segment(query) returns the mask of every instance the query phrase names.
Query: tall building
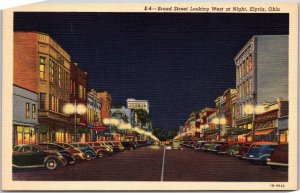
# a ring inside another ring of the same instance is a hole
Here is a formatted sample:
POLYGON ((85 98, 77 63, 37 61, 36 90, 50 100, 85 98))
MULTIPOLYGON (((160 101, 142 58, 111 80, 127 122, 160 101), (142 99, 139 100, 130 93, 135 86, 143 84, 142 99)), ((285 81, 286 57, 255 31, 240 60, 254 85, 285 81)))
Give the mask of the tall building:
POLYGON ((81 140, 82 142, 87 141, 95 141, 99 139, 101 133, 98 131, 102 130, 102 127, 100 127, 101 119, 101 113, 100 108, 101 110, 102 101, 97 98, 97 94, 96 90, 92 89, 91 91, 87 93, 87 126, 90 130, 88 134, 88 132, 82 132, 81 140))
POLYGON ((38 111, 38 120, 39 124, 36 128, 36 140, 40 142, 45 141, 65 141, 70 132, 69 119, 70 115, 63 112, 63 108, 65 103, 69 102, 70 90, 70 63, 71 59, 69 55, 57 42, 52 39, 49 35, 37 32, 14 32, 14 84, 19 85, 23 84, 22 88, 37 92, 39 100, 38 111))
POLYGON ((103 121, 104 118, 108 118, 110 117, 110 113, 112 101, 112 98, 110 94, 106 91, 102 92, 97 92, 97 97, 98 99, 102 100, 101 113, 101 117, 103 121))
POLYGON ((143 109, 147 111, 148 114, 149 112, 149 104, 148 100, 137 100, 133 98, 129 98, 128 100, 127 98, 127 108, 132 109, 143 109))
MULTIPOLYGON (((87 72, 84 72, 79 68, 77 63, 72 62, 70 66, 71 81, 70 90, 70 101, 74 106, 76 101, 77 108, 80 104, 86 106, 87 104, 87 96, 86 92, 87 86, 87 72)), ((85 130, 81 128, 86 127, 87 127, 87 112, 83 113, 77 112, 76 117, 76 129, 77 127, 79 132, 85 130)), ((72 129, 71 132, 71 138, 67 138, 67 142, 75 141, 75 118, 74 113, 70 118, 70 124, 72 129)), ((77 136, 76 141, 78 138, 77 136)))
POLYGON ((236 125, 240 128, 253 129, 253 116, 247 114, 244 110, 246 105, 252 105, 253 107, 264 102, 276 101, 278 97, 282 98, 284 101, 288 100, 288 35, 259 35, 257 36, 253 36, 243 48, 239 52, 234 59, 236 67, 236 88, 237 92, 236 101, 236 125))

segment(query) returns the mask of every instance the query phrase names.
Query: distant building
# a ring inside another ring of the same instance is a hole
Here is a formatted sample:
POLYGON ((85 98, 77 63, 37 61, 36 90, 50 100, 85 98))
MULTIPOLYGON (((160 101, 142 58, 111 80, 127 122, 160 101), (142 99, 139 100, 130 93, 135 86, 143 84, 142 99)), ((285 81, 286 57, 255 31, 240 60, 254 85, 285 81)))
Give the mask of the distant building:
POLYGON ((91 130, 86 131, 85 128, 81 134, 81 140, 82 142, 89 141, 94 141, 98 140, 99 137, 100 139, 100 132, 97 132, 103 129, 102 128, 100 125, 101 123, 101 111, 102 101, 97 98, 97 94, 96 90, 92 89, 91 91, 87 93, 87 127, 91 130))
POLYGON ((102 100, 101 113, 101 117, 103 121, 104 118, 108 118, 110 117, 110 113, 112 101, 112 98, 110 94, 106 91, 102 92, 97 92, 97 97, 98 99, 102 100))
POLYGON ((236 125, 240 128, 253 129, 252 120, 252 115, 247 115, 244 111, 244 107, 249 104, 255 106, 266 101, 275 101, 279 96, 284 101, 288 100, 288 35, 260 35, 256 36, 253 36, 237 55, 234 59, 236 67, 236 88, 237 92, 236 101, 236 125))
POLYGON ((129 98, 128 100, 127 98, 127 108, 132 109, 143 109, 147 111, 148 114, 149 112, 149 104, 148 100, 137 100, 133 98, 129 98))
POLYGON ((66 141, 70 134, 71 127, 69 124, 69 119, 70 115, 63 112, 64 105, 69 102, 70 92, 70 63, 71 59, 69 55, 57 42, 52 39, 49 35, 37 32, 14 32, 14 84, 18 85, 27 90, 35 92, 38 94, 39 101, 38 110, 38 120, 39 124, 35 130, 37 138, 36 140, 40 142, 45 141, 57 141, 59 142, 66 141))

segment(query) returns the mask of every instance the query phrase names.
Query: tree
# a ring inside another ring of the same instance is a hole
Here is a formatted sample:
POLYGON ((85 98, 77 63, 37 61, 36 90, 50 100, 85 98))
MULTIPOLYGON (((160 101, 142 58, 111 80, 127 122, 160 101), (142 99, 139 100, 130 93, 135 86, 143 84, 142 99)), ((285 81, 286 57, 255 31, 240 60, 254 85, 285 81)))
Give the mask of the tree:
POLYGON ((142 109, 134 109, 133 111, 136 113, 137 117, 141 123, 141 127, 143 128, 143 126, 147 123, 149 123, 151 119, 149 114, 148 114, 146 110, 142 109))

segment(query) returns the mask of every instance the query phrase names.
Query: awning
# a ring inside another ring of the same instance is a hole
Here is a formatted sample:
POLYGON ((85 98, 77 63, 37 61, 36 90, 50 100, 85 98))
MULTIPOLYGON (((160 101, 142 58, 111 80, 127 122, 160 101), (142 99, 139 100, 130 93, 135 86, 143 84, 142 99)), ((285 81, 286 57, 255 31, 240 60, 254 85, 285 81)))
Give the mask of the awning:
POLYGON ((106 130, 107 127, 104 125, 100 125, 96 126, 93 126, 92 128, 93 130, 102 131, 106 130))
POLYGON ((255 131, 255 135, 257 136, 262 135, 266 135, 274 131, 274 129, 267 129, 265 130, 255 131))
POLYGON ((246 128, 231 128, 227 130, 227 133, 236 134, 238 135, 247 133, 250 131, 246 128))
POLYGON ((205 136, 206 139, 216 139, 217 137, 217 135, 216 134, 213 134, 205 136))
POLYGON ((218 133, 219 133, 219 130, 217 129, 213 130, 209 130, 205 131, 205 135, 213 134, 218 133))

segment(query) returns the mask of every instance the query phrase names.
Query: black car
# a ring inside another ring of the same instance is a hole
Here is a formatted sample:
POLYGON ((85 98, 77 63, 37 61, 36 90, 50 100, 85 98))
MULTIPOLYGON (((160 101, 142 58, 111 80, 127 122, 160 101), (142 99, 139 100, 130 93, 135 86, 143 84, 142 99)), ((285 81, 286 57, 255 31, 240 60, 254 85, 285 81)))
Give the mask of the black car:
POLYGON ((123 141, 121 142, 124 147, 125 150, 134 150, 135 148, 135 147, 132 143, 131 141, 123 141))
POLYGON ((58 152, 64 157, 68 164, 72 165, 75 164, 76 160, 74 156, 65 148, 59 145, 52 143, 40 143, 39 145, 44 151, 53 152, 58 152))

